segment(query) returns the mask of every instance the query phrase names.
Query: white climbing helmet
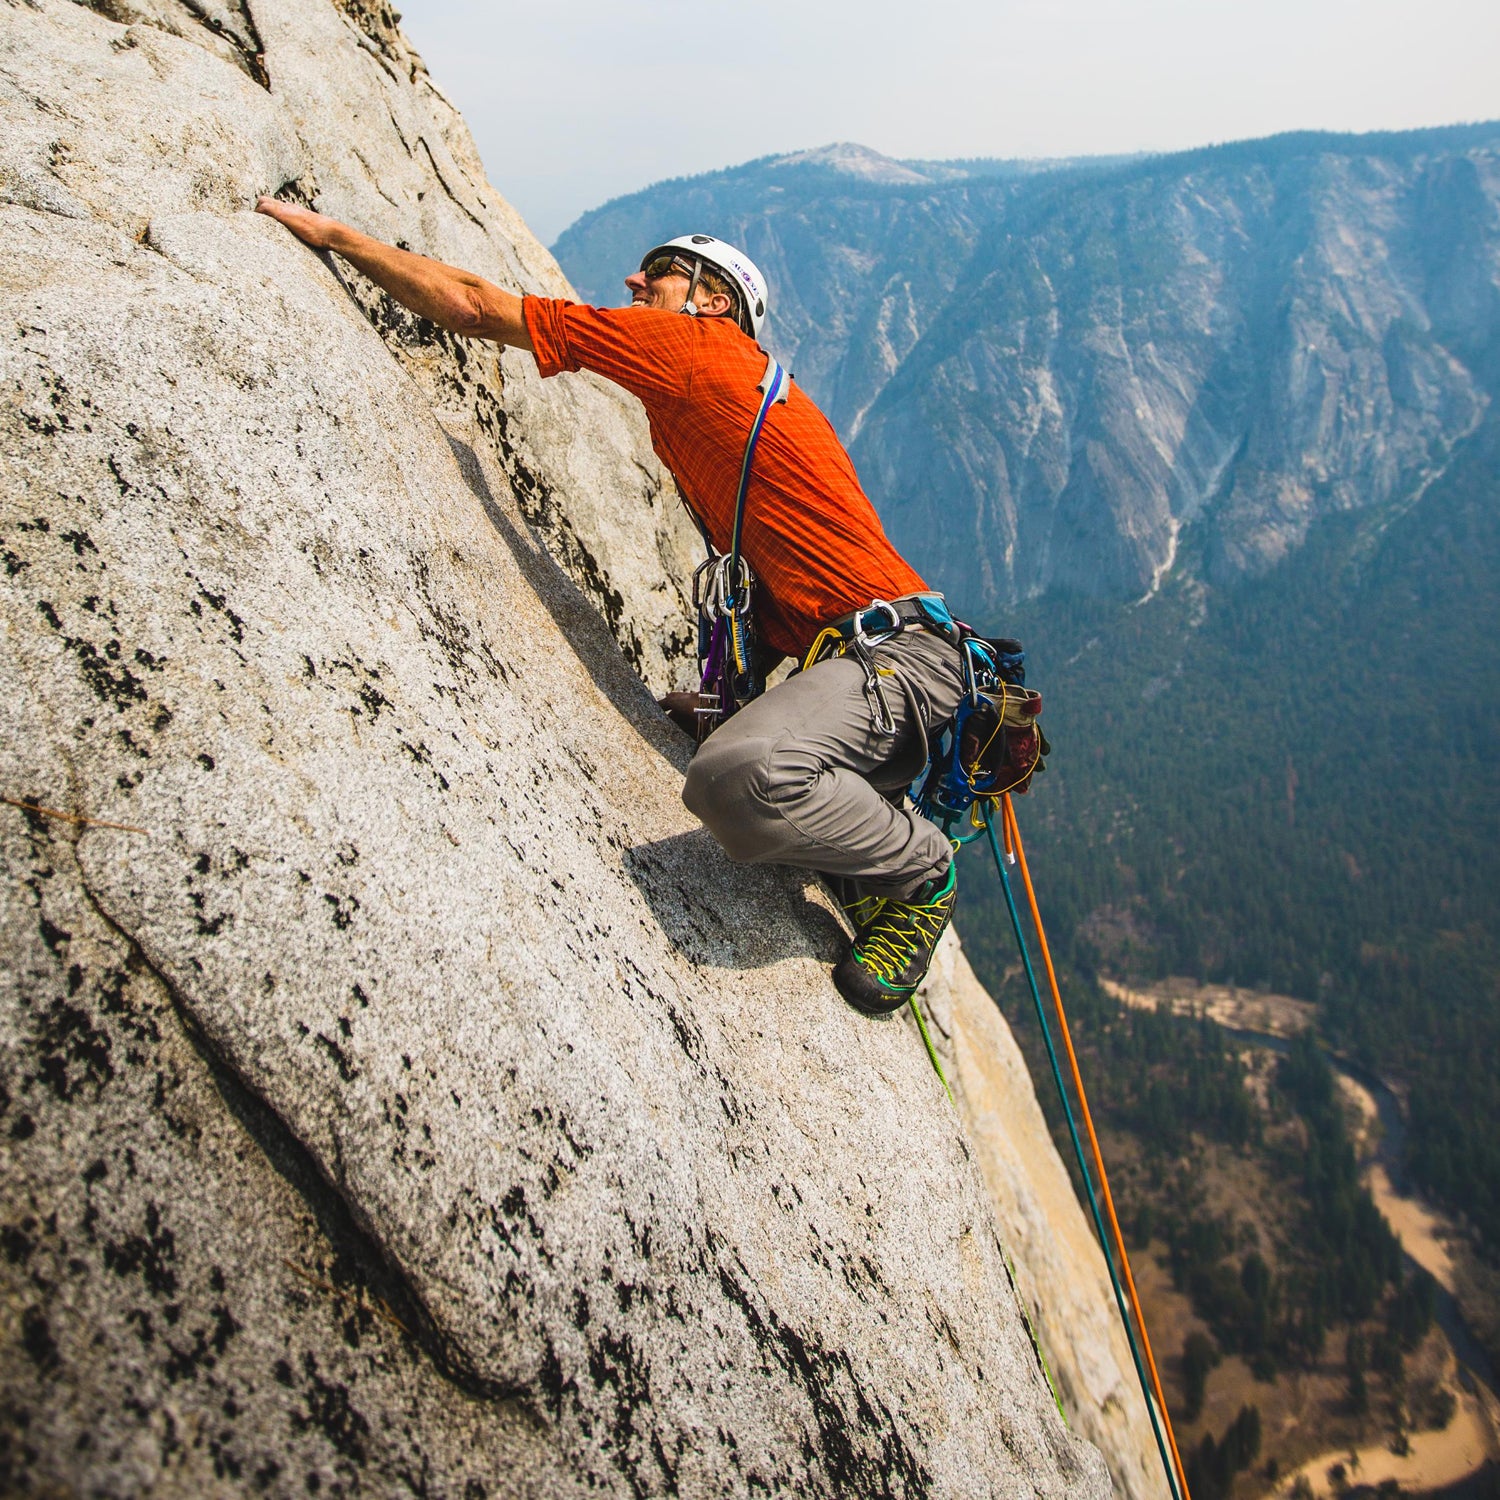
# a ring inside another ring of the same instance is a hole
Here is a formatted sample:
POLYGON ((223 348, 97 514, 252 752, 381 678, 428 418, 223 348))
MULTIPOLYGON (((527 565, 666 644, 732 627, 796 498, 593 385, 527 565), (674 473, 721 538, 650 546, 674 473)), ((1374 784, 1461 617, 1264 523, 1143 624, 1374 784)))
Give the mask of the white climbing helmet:
POLYGON ((743 252, 726 242, 703 233, 680 236, 651 248, 641 260, 641 271, 655 257, 664 253, 675 254, 686 260, 696 260, 711 266, 734 285, 741 299, 736 311, 738 325, 752 337, 758 339, 766 316, 768 301, 765 280, 758 268, 743 252))

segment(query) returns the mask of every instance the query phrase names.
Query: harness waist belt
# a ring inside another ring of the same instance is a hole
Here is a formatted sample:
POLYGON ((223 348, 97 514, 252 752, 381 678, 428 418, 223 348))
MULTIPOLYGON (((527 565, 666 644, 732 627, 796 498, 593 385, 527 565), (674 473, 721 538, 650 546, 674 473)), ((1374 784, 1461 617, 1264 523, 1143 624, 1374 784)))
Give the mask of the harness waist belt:
POLYGON ((832 636, 844 641, 886 639, 912 626, 930 629, 956 644, 962 639, 962 629, 949 610, 941 593, 930 592, 905 596, 892 601, 874 600, 867 608, 853 612, 832 622, 820 633, 822 637, 832 636))

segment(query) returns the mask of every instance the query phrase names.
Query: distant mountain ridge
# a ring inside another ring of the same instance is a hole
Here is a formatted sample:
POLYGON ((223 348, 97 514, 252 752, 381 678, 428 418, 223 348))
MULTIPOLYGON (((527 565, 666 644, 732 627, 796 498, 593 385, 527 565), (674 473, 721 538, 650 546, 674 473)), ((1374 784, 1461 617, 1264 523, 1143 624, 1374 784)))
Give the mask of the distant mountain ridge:
POLYGON ((1219 582, 1263 572, 1299 545, 1316 518, 1418 495, 1479 420, 1496 386, 1500 291, 1500 123, 1364 136, 1306 132, 1164 156, 1036 164, 900 162, 845 143, 651 187, 583 216, 554 247, 582 296, 606 303, 644 245, 687 226, 710 228, 746 246, 773 284, 769 343, 831 414, 896 542, 976 617, 1056 588, 1120 601, 1151 591, 1174 564, 1184 527, 1202 527, 1204 568, 1219 582))

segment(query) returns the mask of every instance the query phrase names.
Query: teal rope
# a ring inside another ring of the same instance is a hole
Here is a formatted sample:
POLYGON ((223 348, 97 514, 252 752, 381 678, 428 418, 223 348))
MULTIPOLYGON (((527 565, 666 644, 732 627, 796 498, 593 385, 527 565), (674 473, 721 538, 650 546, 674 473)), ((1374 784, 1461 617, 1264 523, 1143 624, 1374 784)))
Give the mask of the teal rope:
POLYGON ((1068 1095, 1008 876, 987 805, 984 816, 984 824, 1017 941, 1055 1082, 1062 1104, 1074 1152, 1086 1189, 1091 1214, 1105 1259, 1110 1280, 1171 1492, 1176 1500, 1181 1500, 1175 1472, 1167 1449, 1114 1259, 1068 1095))

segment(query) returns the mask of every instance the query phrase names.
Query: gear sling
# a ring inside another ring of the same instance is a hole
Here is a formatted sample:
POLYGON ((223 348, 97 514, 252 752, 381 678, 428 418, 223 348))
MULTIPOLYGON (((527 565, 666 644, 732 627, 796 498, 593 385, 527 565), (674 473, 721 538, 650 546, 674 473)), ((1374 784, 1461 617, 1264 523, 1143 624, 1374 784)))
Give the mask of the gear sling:
POLYGON ((743 526, 753 455, 772 405, 788 401, 790 377, 774 356, 768 356, 766 369, 758 387, 763 396, 747 438, 738 483, 730 552, 717 554, 701 520, 693 513, 710 554, 693 575, 693 600, 697 621, 700 674, 699 704, 695 711, 699 743, 740 706, 763 692, 763 674, 759 671, 751 605, 754 579, 742 549, 743 526))

